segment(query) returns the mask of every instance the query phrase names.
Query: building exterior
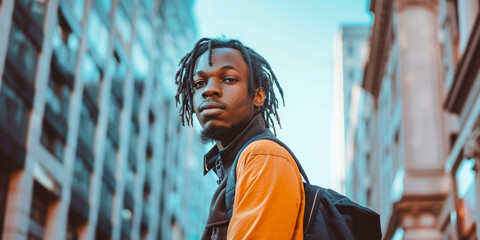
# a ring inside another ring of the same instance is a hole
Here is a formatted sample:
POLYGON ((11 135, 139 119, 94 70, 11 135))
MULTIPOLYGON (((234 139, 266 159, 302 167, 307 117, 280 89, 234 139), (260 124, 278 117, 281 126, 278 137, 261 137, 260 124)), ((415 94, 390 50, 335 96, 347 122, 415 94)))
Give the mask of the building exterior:
POLYGON ((206 219, 210 195, 213 191, 202 175, 202 160, 203 146, 198 145, 198 133, 195 129, 181 127, 173 98, 175 91, 173 75, 178 62, 191 47, 196 36, 191 0, 138 1, 128 0, 72 0, 26 1, 0 0, 0 239, 199 239, 206 219))
POLYGON ((366 26, 343 26, 339 34, 335 39, 334 70, 334 117, 333 121, 336 134, 332 135, 335 147, 332 160, 334 181, 334 188, 340 192, 350 194, 354 189, 350 188, 352 185, 348 182, 352 180, 346 172, 352 167, 353 159, 353 137, 356 129, 358 101, 362 90, 361 86, 363 77, 363 70, 368 54, 370 31, 370 27, 366 26))
POLYGON ((362 192, 349 195, 355 200, 366 204, 380 213, 384 239, 480 239, 480 85, 480 21, 478 1, 464 0, 453 1, 449 0, 372 0, 370 7, 375 16, 370 43, 370 51, 362 85, 365 91, 361 94, 358 111, 358 121, 355 135, 354 168, 346 174, 353 176, 352 187, 362 192))

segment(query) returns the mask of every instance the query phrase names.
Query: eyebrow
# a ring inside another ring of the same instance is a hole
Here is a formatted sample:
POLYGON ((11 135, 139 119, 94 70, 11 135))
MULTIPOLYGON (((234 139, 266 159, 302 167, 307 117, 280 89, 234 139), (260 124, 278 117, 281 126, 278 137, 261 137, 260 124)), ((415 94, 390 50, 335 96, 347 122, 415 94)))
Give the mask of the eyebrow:
MULTIPOLYGON (((233 66, 231 65, 226 65, 219 69, 220 71, 229 70, 234 70, 238 72, 239 72, 239 70, 233 66)), ((197 71, 195 74, 195 76, 200 75, 204 75, 205 73, 204 71, 200 70, 201 71, 197 71)))

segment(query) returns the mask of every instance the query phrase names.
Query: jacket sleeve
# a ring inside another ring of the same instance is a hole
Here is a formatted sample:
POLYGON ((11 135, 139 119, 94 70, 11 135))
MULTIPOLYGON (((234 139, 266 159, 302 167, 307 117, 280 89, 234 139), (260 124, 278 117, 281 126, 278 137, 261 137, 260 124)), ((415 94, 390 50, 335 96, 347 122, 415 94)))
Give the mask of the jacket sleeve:
POLYGON ((301 176, 293 159, 286 150, 276 143, 268 140, 261 140, 253 143, 247 147, 241 155, 237 167, 237 175, 236 192, 234 202, 232 217, 228 228, 227 239, 302 239, 304 198, 303 188, 301 176))

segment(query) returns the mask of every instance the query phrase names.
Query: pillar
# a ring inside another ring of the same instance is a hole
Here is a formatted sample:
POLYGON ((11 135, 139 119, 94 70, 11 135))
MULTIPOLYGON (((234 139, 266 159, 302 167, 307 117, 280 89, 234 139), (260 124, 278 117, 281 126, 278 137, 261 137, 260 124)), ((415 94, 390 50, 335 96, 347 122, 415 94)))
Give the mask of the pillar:
POLYGON ((404 139, 405 175, 403 180, 404 186, 402 196, 397 204, 411 206, 426 205, 430 207, 419 212, 408 208, 402 211, 400 225, 405 230, 404 239, 441 239, 441 233, 436 226, 439 211, 433 211, 441 206, 450 186, 447 175, 444 170, 446 141, 440 94, 441 82, 441 55, 438 43, 437 21, 438 17, 438 0, 397 0, 395 5, 397 14, 398 26, 395 33, 399 43, 399 62, 401 74, 400 78, 402 91, 402 127, 404 139))

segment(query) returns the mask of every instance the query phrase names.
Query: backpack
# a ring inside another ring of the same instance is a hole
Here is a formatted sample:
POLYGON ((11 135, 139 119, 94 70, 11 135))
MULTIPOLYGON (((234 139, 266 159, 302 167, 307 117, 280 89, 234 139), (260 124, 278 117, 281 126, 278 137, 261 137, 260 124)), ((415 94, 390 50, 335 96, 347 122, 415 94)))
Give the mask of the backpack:
POLYGON ((227 180, 226 193, 226 203, 227 215, 230 221, 232 214, 235 195, 236 175, 236 169, 240 155, 249 144, 257 140, 266 139, 276 142, 287 150, 294 159, 304 180, 305 205, 303 225, 304 235, 304 239, 343 239, 347 240, 360 239, 376 240, 381 238, 380 218, 378 214, 371 210, 357 204, 346 197, 330 189, 326 189, 315 185, 310 184, 306 174, 298 160, 290 149, 266 128, 265 132, 254 137, 244 144, 236 156, 232 166, 227 180))

